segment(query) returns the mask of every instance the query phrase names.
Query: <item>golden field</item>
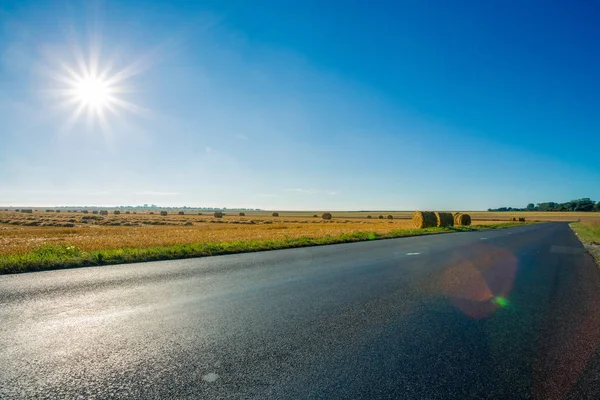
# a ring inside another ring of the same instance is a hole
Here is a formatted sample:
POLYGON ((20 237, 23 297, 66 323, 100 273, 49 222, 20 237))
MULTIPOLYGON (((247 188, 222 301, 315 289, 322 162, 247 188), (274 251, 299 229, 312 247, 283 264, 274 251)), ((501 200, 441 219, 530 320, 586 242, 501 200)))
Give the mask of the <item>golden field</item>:
POLYGON ((363 231, 382 233, 412 227, 411 220, 359 219, 335 218, 329 221, 311 217, 228 216, 218 219, 208 215, 170 215, 166 216, 143 214, 101 216, 97 215, 74 213, 55 214, 38 212, 30 214, 0 212, 0 255, 22 254, 42 245, 67 243, 76 246, 84 251, 114 249, 128 247, 151 247, 203 242, 225 242, 243 240, 265 240, 307 237, 337 236, 342 234, 363 231), (26 226, 40 224, 42 226, 26 226))
MULTIPOLYGON (((111 214, 103 216, 91 213, 73 212, 51 212, 35 211, 31 214, 9 211, 0 211, 0 255, 24 254, 43 245, 67 244, 76 246, 83 251, 105 250, 124 248, 142 248, 204 242, 212 243, 238 241, 291 239, 304 237, 315 238, 362 232, 388 233, 394 231, 413 228, 411 218, 413 212, 332 212, 334 219, 327 221, 321 219, 321 212, 279 212, 280 217, 272 217, 269 211, 244 211, 247 216, 239 216, 237 211, 228 211, 228 215, 218 219, 210 213, 187 212, 183 216, 171 211, 167 216, 138 211, 134 214, 111 214), (387 215, 392 215, 394 219, 387 219, 387 215), (379 219, 380 214, 386 219, 379 219)), ((508 213, 470 212, 474 225, 496 224, 505 221, 513 215, 525 216, 527 220, 554 221, 572 221, 580 218, 584 221, 600 221, 600 213, 571 213, 535 212, 508 213)))

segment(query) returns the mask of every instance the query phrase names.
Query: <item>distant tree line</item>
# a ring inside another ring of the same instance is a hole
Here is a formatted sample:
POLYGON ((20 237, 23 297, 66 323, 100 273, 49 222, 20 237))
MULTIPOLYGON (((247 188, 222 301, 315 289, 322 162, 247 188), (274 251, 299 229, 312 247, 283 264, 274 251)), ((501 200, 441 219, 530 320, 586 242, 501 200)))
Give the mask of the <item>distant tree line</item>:
POLYGON ((551 211, 574 212, 574 211, 581 212, 600 212, 600 202, 596 202, 588 198, 583 198, 574 200, 563 203, 550 202, 538 203, 537 205, 530 203, 524 208, 503 207, 495 209, 488 209, 488 211, 501 212, 508 211, 506 212, 515 211, 551 211))

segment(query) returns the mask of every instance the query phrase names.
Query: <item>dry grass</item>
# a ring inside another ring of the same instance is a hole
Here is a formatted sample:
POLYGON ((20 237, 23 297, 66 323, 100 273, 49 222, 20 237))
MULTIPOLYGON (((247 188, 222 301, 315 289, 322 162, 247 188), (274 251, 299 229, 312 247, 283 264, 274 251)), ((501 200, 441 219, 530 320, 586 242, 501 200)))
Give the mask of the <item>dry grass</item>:
MULTIPOLYGON (((585 221, 600 220, 600 213, 596 212, 496 212, 474 211, 463 210, 462 212, 470 215, 472 220, 483 221, 506 221, 513 216, 526 218, 526 221, 564 221, 569 222, 578 220, 585 221)), ((370 214, 375 220, 382 213, 393 216, 394 220, 399 219, 403 219, 408 220, 412 218, 413 211, 403 211, 379 210, 377 211, 328 211, 333 214, 334 218, 359 219, 365 219, 370 214)), ((279 210, 278 213, 283 217, 311 218, 316 212, 320 216, 324 211, 319 212, 313 211, 285 211, 279 210)), ((272 211, 245 211, 248 217, 262 217, 271 215, 272 211)))
MULTIPOLYGON (((299 213, 278 212, 279 217, 272 217, 270 212, 260 212, 246 211, 246 216, 224 216, 216 220, 212 215, 183 215, 171 214, 164 216, 145 213, 115 215, 102 212, 98 214, 63 213, 36 211, 31 214, 25 214, 12 211, 0 211, 0 255, 23 254, 40 246, 66 244, 75 245, 83 251, 161 246, 203 242, 223 242, 243 240, 265 240, 308 237, 315 238, 362 232, 373 232, 383 234, 402 229, 413 228, 412 212, 392 212, 393 219, 367 218, 369 212, 335 213, 331 221, 314 218, 314 211, 299 213)), ((579 219, 584 223, 600 224, 600 213, 518 213, 528 220, 572 221, 579 219)), ((493 225, 506 220, 509 215, 502 213, 471 212, 473 225, 493 225)))
MULTIPOLYGON (((72 244, 84 251, 114 249, 128 247, 149 247, 204 242, 222 242, 244 240, 266 240, 307 237, 314 238, 347 234, 363 231, 385 234, 396 230, 413 228, 412 220, 405 219, 376 219, 341 217, 336 216, 330 220, 315 219, 310 212, 308 217, 289 217, 281 212, 279 217, 264 216, 258 217, 224 216, 217 220, 211 215, 174 215, 163 216, 147 214, 96 215, 88 214, 63 214, 36 212, 33 215, 1 211, 0 216, 0 255, 23 254, 43 245, 72 244)), ((491 220, 482 222, 492 224, 491 220)))
POLYGON ((39 213, 26 217, 13 213, 1 212, 0 217, 0 255, 23 254, 42 245, 68 244, 76 246, 84 251, 111 249, 127 247, 150 247, 202 242, 219 242, 243 240, 265 240, 290 238, 334 236, 359 231, 368 231, 383 233, 411 227, 410 221, 398 221, 334 220, 330 221, 298 218, 265 217, 249 218, 224 216, 221 220, 216 220, 210 216, 188 216, 172 215, 167 218, 149 214, 100 216, 96 215, 84 215, 78 216, 66 215, 59 217, 54 214, 39 213))
MULTIPOLYGON (((461 212, 470 214, 473 220, 482 220, 505 221, 510 217, 525 217, 527 221, 576 221, 580 218, 582 221, 593 220, 600 220, 600 213, 596 212, 496 212, 474 211, 463 210, 461 212)), ((413 211, 372 210, 368 211, 332 211, 328 210, 335 218, 358 219, 365 219, 369 215, 376 219, 382 212, 385 218, 386 215, 392 215, 394 219, 404 219, 408 220, 412 218, 413 211)), ((311 211, 294 211, 276 210, 281 217, 310 218, 314 215, 321 216, 326 210, 319 211, 315 210, 311 211)), ((265 211, 243 210, 247 217, 267 217, 272 216, 273 211, 265 211)), ((148 215, 152 212, 157 215, 161 210, 137 210, 138 215, 148 215)), ((44 209, 36 209, 33 213, 34 216, 38 214, 44 214, 44 209)), ((174 214, 182 210, 169 210, 169 215, 174 214)), ((0 219, 8 211, 0 210, 0 219)), ((62 210, 56 208, 53 212, 57 213, 62 210)), ((203 213, 212 215, 214 212, 203 213)), ((190 212, 185 215, 192 214, 191 210, 190 212)), ((9 213, 14 212, 13 208, 9 213)), ((68 211, 63 210, 63 214, 68 211)), ((235 210, 236 215, 239 212, 235 210)), ((112 213, 113 209, 108 212, 112 213)))

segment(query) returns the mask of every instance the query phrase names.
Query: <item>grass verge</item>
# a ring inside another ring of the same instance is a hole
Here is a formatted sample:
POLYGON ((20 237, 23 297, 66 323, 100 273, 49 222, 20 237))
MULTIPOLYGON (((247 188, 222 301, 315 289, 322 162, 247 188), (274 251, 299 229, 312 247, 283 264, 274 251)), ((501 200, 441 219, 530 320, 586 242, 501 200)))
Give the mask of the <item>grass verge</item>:
POLYGON ((576 222, 569 225, 584 245, 596 260, 600 266, 600 223, 594 222, 576 222))
POLYGON ((228 242, 183 244, 170 246, 142 248, 127 248, 93 251, 85 252, 73 245, 66 244, 60 245, 45 245, 37 248, 25 254, 16 255, 0 256, 0 274, 7 274, 34 271, 140 262, 178 259, 270 250, 364 241, 455 232, 463 232, 503 228, 524 225, 524 223, 507 222, 498 224, 478 226, 417 229, 402 229, 383 234, 372 232, 358 232, 336 236, 327 236, 315 238, 304 237, 275 240, 237 241, 228 242))

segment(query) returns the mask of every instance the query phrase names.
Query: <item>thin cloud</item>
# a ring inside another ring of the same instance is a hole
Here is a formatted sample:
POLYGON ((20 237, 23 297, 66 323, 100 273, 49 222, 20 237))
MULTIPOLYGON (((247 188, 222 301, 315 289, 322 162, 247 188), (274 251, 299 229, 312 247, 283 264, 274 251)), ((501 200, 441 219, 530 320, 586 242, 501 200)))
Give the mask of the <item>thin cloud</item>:
POLYGON ((323 194, 332 195, 336 195, 340 192, 333 190, 310 189, 294 188, 290 189, 286 189, 286 191, 288 191, 307 194, 323 194))
POLYGON ((247 141, 248 141, 248 137, 242 134, 236 134, 235 137, 240 140, 247 141))
POLYGON ((171 192, 151 191, 143 191, 141 192, 134 193, 137 195, 154 196, 175 196, 181 194, 177 192, 171 192))

